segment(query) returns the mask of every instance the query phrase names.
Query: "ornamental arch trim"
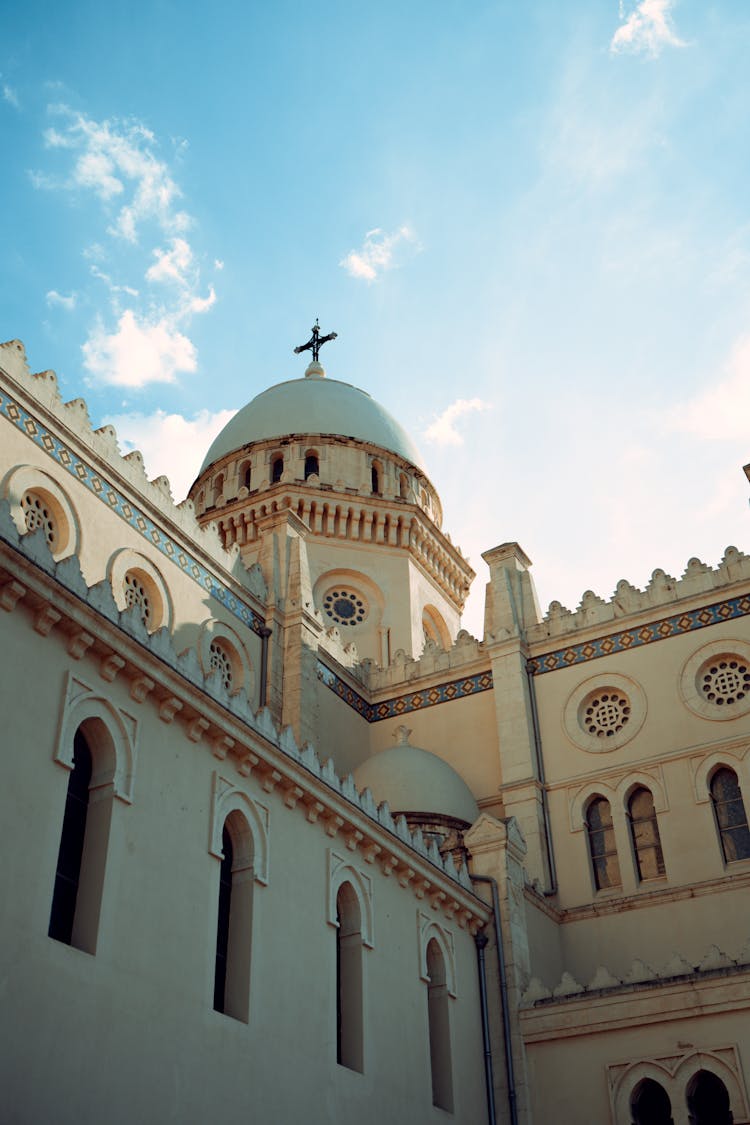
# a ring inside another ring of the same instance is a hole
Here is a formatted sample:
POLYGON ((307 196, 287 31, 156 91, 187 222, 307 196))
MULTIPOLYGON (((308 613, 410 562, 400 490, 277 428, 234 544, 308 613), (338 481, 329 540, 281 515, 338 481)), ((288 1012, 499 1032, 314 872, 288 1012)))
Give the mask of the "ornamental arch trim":
POLYGON ((328 863, 327 920, 330 925, 337 926, 337 896, 342 886, 348 882, 357 899, 360 912, 362 944, 370 948, 374 948, 374 925, 372 880, 368 875, 361 871, 333 850, 329 848, 328 863))
POLYGON ((241 814, 252 839, 252 847, 241 848, 248 854, 252 851, 253 876, 255 881, 266 886, 269 880, 269 810, 229 780, 215 772, 213 780, 208 852, 220 861, 223 857, 222 833, 227 818, 235 811, 241 814))
POLYGON ((431 941, 435 940, 443 956, 446 976, 446 987, 449 995, 455 999, 457 995, 455 946, 452 932, 422 911, 417 911, 417 944, 419 976, 422 981, 429 984, 430 980, 427 963, 427 950, 431 941))
POLYGON ((217 671, 217 664, 212 646, 221 645, 231 665, 232 681, 231 686, 227 691, 230 696, 244 690, 249 700, 254 699, 255 687, 255 670, 245 644, 237 631, 229 625, 214 618, 208 618, 201 625, 198 643, 198 654, 204 675, 208 676, 217 671))
MULTIPOLYGON (((20 535, 27 535, 35 529, 29 527, 24 502, 29 495, 37 497, 48 507, 48 518, 54 525, 59 541, 56 546, 50 545, 51 553, 56 562, 77 554, 80 546, 80 522, 67 493, 54 478, 41 469, 31 465, 20 465, 7 474, 0 488, 0 494, 9 501, 12 516, 20 535)), ((40 520, 36 526, 44 526, 40 520)))
POLYGON ((74 736, 81 725, 87 723, 86 734, 95 766, 90 788, 111 784, 114 796, 126 803, 132 803, 134 781, 138 747, 138 723, 136 718, 114 705, 96 690, 70 672, 65 690, 60 726, 53 759, 68 770, 73 770, 74 736))
POLYGON ((144 555, 130 548, 121 548, 110 557, 107 566, 107 575, 111 585, 115 602, 121 613, 129 608, 126 592, 126 581, 129 576, 135 576, 142 586, 146 595, 150 598, 153 607, 150 620, 146 624, 149 634, 165 626, 171 633, 173 625, 173 606, 167 585, 160 571, 151 560, 144 555))
POLYGON ((743 794, 750 793, 750 756, 746 745, 742 750, 738 749, 717 751, 698 761, 694 768, 693 777, 695 799, 697 803, 706 803, 710 801, 710 784, 713 774, 723 767, 734 771, 738 778, 743 794))

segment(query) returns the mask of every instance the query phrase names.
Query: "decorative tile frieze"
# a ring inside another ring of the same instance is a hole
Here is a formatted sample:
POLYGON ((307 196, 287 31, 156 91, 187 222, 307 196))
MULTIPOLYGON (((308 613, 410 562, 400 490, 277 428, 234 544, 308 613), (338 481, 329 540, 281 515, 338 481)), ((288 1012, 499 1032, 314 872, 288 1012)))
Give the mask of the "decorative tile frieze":
POLYGON ((173 540, 144 513, 114 486, 58 438, 51 434, 42 423, 4 392, 0 390, 0 416, 4 417, 71 476, 80 482, 105 505, 218 602, 239 621, 258 634, 265 624, 256 611, 191 554, 173 540))
POLYGON ((422 710, 446 702, 478 694, 491 689, 493 685, 492 674, 489 670, 373 703, 369 702, 320 660, 318 664, 318 679, 369 723, 385 720, 422 710))
POLYGON ((569 667, 680 635, 739 618, 750 615, 750 596, 742 595, 695 609, 681 612, 649 623, 539 655, 528 662, 529 671, 536 676, 569 667))

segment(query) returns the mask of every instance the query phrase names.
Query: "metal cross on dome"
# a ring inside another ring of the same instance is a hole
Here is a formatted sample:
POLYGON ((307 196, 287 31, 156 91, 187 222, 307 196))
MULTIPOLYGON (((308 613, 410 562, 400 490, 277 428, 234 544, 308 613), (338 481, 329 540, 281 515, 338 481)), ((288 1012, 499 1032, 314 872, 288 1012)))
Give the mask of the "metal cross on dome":
POLYGON ((333 332, 323 336, 320 335, 320 331, 318 317, 312 329, 312 335, 309 341, 305 344, 294 348, 294 354, 299 354, 307 350, 312 350, 313 361, 318 361, 320 347, 327 342, 337 338, 337 333, 333 332))

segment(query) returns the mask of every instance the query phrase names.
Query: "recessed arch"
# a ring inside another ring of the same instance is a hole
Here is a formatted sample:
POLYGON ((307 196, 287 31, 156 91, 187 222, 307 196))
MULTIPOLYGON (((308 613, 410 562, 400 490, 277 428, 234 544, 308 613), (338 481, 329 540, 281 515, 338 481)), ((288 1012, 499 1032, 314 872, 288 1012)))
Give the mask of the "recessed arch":
POLYGON ((438 944, 443 958, 445 969, 445 982, 448 994, 452 997, 457 997, 455 949, 453 936, 451 932, 429 916, 420 911, 417 914, 418 966, 420 979, 426 983, 431 981, 427 953, 430 942, 434 941, 438 944))
POLYGON ((138 722, 133 716, 117 707, 96 690, 77 677, 70 675, 66 688, 61 722, 54 757, 55 761, 67 769, 73 769, 73 742, 76 731, 85 723, 87 740, 94 760, 94 774, 91 785, 112 783, 114 796, 127 803, 132 803, 138 743, 138 722))
POLYGON ((78 553, 80 544, 80 524, 74 508, 66 492, 52 476, 35 466, 23 465, 15 468, 4 477, 0 493, 9 501, 12 517, 20 534, 25 535, 38 529, 42 531, 54 559, 58 561, 78 553))
POLYGON ((210 617, 203 622, 199 636, 198 649, 201 666, 205 676, 216 675, 227 694, 232 695, 244 690, 249 699, 253 699, 255 691, 255 674, 254 667, 246 647, 238 632, 226 623, 210 617))
POLYGON ((356 895, 361 921, 362 944, 372 949, 374 942, 372 883, 370 877, 361 871, 331 849, 329 855, 328 903, 328 921, 330 925, 337 926, 337 900, 340 889, 343 883, 349 884, 352 893, 356 895))
POLYGON ((431 640, 446 651, 451 648, 451 639, 449 631, 444 619, 440 612, 434 605, 426 604, 422 611, 422 623, 425 640, 431 640))
POLYGON ((236 811, 242 816, 233 820, 232 840, 237 852, 235 863, 243 856, 251 856, 253 879, 264 886, 268 883, 269 859, 269 813, 267 808, 255 800, 229 780, 215 772, 213 783, 213 795, 209 836, 209 853, 221 860, 224 854, 222 836, 225 825, 236 811))
POLYGON ((173 624, 173 607, 168 587, 160 571, 151 560, 141 553, 129 548, 121 548, 110 557, 107 567, 107 571, 115 602, 121 613, 136 606, 149 633, 163 627, 171 631, 173 624))

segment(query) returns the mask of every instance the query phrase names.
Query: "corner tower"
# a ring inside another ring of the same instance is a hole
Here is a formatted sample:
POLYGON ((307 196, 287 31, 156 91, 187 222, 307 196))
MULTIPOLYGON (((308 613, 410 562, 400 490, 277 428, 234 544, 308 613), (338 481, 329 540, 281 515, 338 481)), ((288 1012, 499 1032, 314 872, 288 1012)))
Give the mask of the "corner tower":
MULTIPOLYGON (((329 378, 316 358, 301 378, 279 383, 262 392, 236 414, 213 442, 189 494, 201 523, 216 522, 226 548, 237 542, 245 565, 264 564, 263 540, 278 515, 292 515, 305 543, 312 600, 326 628, 337 627, 344 642, 355 642, 359 657, 386 665, 398 649, 418 657, 427 638, 446 648, 455 637, 474 571, 441 530, 442 506, 413 441, 395 419, 367 393, 349 383, 329 378)), ((274 575, 266 574, 270 588, 274 575)))

